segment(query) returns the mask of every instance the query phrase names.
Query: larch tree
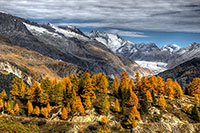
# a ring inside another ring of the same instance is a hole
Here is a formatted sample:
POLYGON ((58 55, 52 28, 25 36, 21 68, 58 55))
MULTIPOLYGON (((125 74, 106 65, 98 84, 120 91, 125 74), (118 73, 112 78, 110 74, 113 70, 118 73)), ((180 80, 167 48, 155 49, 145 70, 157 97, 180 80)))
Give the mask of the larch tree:
POLYGON ((170 80, 169 77, 165 83, 165 93, 169 98, 173 98, 175 93, 173 86, 173 82, 171 78, 170 80))
POLYGON ((37 106, 36 106, 33 111, 33 113, 37 116, 41 115, 40 114, 40 108, 37 106))
POLYGON ((137 88, 138 85, 140 80, 140 76, 138 72, 137 71, 134 79, 134 83, 137 88))
POLYGON ((42 107, 41 110, 41 114, 46 118, 48 118, 49 112, 48 114, 48 109, 44 107, 42 107))
POLYGON ((134 84, 132 79, 130 79, 129 82, 129 89, 133 91, 135 90, 135 84, 134 84))
POLYGON ((52 87, 52 81, 47 77, 43 79, 42 80, 40 86, 44 91, 44 92, 48 94, 50 99, 52 99, 52 94, 53 96, 52 92, 53 94, 52 87))
POLYGON ((61 118, 65 120, 68 118, 68 113, 65 107, 63 107, 62 111, 61 118))
POLYGON ((4 100, 0 99, 0 111, 3 110, 4 104, 3 105, 3 101, 4 100))
POLYGON ((164 109, 165 109, 166 105, 166 103, 165 99, 163 95, 161 95, 158 102, 158 105, 164 109))
POLYGON ((79 90, 79 85, 80 81, 78 77, 75 75, 72 77, 70 77, 72 85, 72 89, 75 89, 77 93, 79 90))
POLYGON ((153 101, 151 94, 151 93, 148 89, 146 93, 147 101, 150 105, 153 101))
POLYGON ((59 104, 59 105, 63 103, 64 91, 65 87, 63 83, 64 82, 57 81, 57 79, 55 79, 54 81, 53 79, 52 86, 52 90, 53 92, 51 98, 52 96, 51 102, 53 102, 55 104, 59 104))
POLYGON ((49 114, 51 112, 51 108, 50 103, 48 103, 46 108, 47 108, 49 114))
POLYGON ((92 83, 93 87, 96 87, 97 81, 97 77, 94 73, 91 78, 92 78, 92 83))
POLYGON ((88 97, 86 97, 83 103, 85 109, 89 109, 93 106, 92 105, 89 95, 88 97))
POLYGON ((141 118, 140 113, 137 109, 135 105, 134 108, 133 106, 131 112, 139 121, 141 118))
POLYGON ((104 96, 104 98, 102 104, 100 108, 100 112, 103 114, 104 114, 109 111, 110 105, 109 100, 108 102, 107 96, 104 96))
POLYGON ((125 124, 127 127, 128 128, 130 129, 138 127, 137 126, 137 121, 135 120, 136 116, 135 117, 135 112, 133 112, 133 110, 129 113, 127 121, 125 124))
POLYGON ((182 99, 183 95, 183 92, 180 85, 179 85, 177 81, 174 82, 174 83, 175 97, 178 98, 182 99))
POLYGON ((108 118, 104 115, 101 120, 101 123, 103 123, 103 125, 107 126, 108 124, 108 118))
POLYGON ((16 113, 19 112, 19 107, 18 103, 16 103, 14 109, 14 110, 16 113))
POLYGON ((18 99, 22 101, 22 102, 26 101, 27 97, 31 96, 30 95, 30 91, 28 87, 23 81, 24 80, 18 79, 20 78, 15 77, 12 82, 13 83, 12 88, 10 92, 11 96, 15 99, 17 98, 18 99))
POLYGON ((97 89, 100 93, 105 94, 109 93, 108 92, 109 83, 107 78, 104 72, 101 76, 100 78, 99 76, 99 79, 97 83, 97 89))
POLYGON ((41 99, 43 92, 43 91, 40 86, 38 82, 35 81, 31 87, 31 94, 30 92, 31 96, 31 101, 32 101, 37 104, 39 105, 41 103, 41 99))
POLYGON ((130 91, 130 95, 129 102, 128 103, 132 106, 137 106, 139 102, 139 101, 135 93, 131 90, 130 91))
POLYGON ((76 96, 76 99, 72 101, 72 109, 73 113, 76 112, 80 112, 82 116, 83 115, 85 114, 85 110, 82 103, 80 96, 76 96))
POLYGON ((66 77, 63 79, 65 87, 64 93, 66 93, 64 95, 65 99, 64 99, 65 101, 68 97, 70 99, 71 98, 72 90, 72 84, 70 79, 68 75, 67 77, 66 77))
POLYGON ((31 102, 32 101, 28 101, 27 103, 28 115, 32 115, 31 114, 33 111, 33 106, 31 102))
POLYGON ((118 99, 116 98, 115 102, 114 111, 116 112, 120 112, 120 105, 118 99))
POLYGON ((193 81, 189 84, 188 89, 188 91, 189 95, 193 95, 192 96, 195 94, 199 94, 200 96, 200 78, 197 78, 193 79, 193 81))
POLYGON ((0 93, 0 98, 2 99, 6 99, 7 97, 7 95, 5 89, 0 93))
POLYGON ((118 92, 120 84, 118 77, 116 76, 113 82, 111 87, 113 95, 117 96, 118 98, 118 92))

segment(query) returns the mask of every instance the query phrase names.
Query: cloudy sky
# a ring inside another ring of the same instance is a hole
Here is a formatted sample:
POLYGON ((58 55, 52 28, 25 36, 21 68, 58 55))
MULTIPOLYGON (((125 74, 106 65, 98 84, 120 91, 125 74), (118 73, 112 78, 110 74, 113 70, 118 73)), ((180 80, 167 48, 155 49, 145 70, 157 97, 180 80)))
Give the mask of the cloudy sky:
POLYGON ((25 18, 33 21, 41 23, 46 22, 50 22, 57 25, 74 25, 76 26, 85 32, 89 32, 92 30, 97 30, 104 31, 112 33, 117 33, 127 39, 133 42, 138 43, 148 43, 152 42, 156 43, 161 46, 168 44, 173 44, 175 43, 184 47, 188 44, 194 42, 200 43, 200 0, 33 0, 0 0, 0 11, 6 12, 10 14, 25 18))

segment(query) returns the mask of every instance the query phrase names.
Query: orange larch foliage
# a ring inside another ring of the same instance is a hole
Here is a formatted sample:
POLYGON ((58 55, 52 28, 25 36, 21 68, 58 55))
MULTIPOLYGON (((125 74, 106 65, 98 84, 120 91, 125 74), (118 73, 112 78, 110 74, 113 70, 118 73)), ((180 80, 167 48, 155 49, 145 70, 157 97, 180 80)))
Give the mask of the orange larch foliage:
POLYGON ((165 83, 165 93, 169 98, 173 98, 175 93, 173 86, 174 85, 172 79, 167 79, 167 81, 165 83))
POLYGON ((107 78, 105 74, 106 73, 101 74, 100 78, 98 75, 97 89, 100 93, 105 94, 109 93, 108 92, 109 83, 107 78))
POLYGON ((179 85, 177 81, 174 82, 174 83, 175 97, 178 98, 182 99, 183 95, 183 92, 180 85, 179 85))
POLYGON ((200 96, 200 78, 197 78, 193 79, 193 81, 189 84, 188 89, 188 91, 189 95, 193 95, 192 96, 195 94, 199 94, 200 96))
POLYGON ((100 112, 103 114, 104 114, 109 110, 110 106, 110 104, 107 98, 107 96, 104 96, 104 99, 100 108, 100 112))
POLYGON ((68 75, 67 77, 66 77, 63 79, 66 91, 67 92, 65 92, 68 98, 70 98, 70 97, 72 93, 72 84, 70 79, 68 75))
POLYGON ((118 96, 118 92, 120 84, 118 77, 116 76, 111 87, 113 95, 118 96))
POLYGON ((3 101, 4 100, 0 99, 0 110, 2 110, 4 106, 3 101))
POLYGON ((48 102, 46 109, 47 108, 49 114, 51 111, 51 107, 49 103, 48 102))
POLYGON ((41 114, 46 118, 48 118, 49 112, 48 114, 48 109, 43 107, 41 109, 41 114))
POLYGON ((14 109, 15 112, 19 112, 19 107, 18 103, 16 103, 14 109))
POLYGON ((85 108, 85 109, 89 109, 93 106, 92 105, 89 95, 88 98, 87 96, 83 103, 85 108))
POLYGON ((30 100, 29 102, 28 100, 27 104, 28 114, 30 115, 33 111, 33 106, 30 100))
POLYGON ((140 78, 140 76, 138 72, 137 71, 134 79, 134 83, 136 87, 137 88, 139 84, 140 78))
POLYGON ((102 124, 103 123, 106 127, 108 123, 108 118, 105 116, 103 116, 101 120, 102 124))
POLYGON ((40 115, 40 108, 37 106, 36 106, 33 111, 34 114, 38 116, 40 115))
POLYGON ((72 111, 75 112, 80 112, 82 116, 83 115, 85 114, 85 110, 81 101, 81 100, 80 96, 76 96, 75 100, 72 102, 72 111))
POLYGON ((159 99, 158 104, 159 106, 165 109, 166 105, 166 103, 165 99, 163 95, 161 95, 159 99))
POLYGON ((129 104, 132 106, 137 106, 139 101, 135 93, 131 90, 130 89, 130 93, 129 104))
POLYGON ((4 89, 0 94, 0 98, 3 99, 7 98, 7 95, 4 89))
POLYGON ((140 114, 136 107, 135 105, 133 108, 132 106, 131 114, 133 114, 139 121, 141 118, 140 114))
POLYGON ((120 105, 118 99, 116 98, 114 109, 115 110, 113 111, 120 112, 120 105))
POLYGON ((151 94, 152 93, 148 90, 147 89, 146 95, 147 101, 148 103, 152 103, 153 101, 151 94))
POLYGON ((65 120, 68 118, 68 113, 65 107, 63 107, 62 111, 61 118, 65 120))

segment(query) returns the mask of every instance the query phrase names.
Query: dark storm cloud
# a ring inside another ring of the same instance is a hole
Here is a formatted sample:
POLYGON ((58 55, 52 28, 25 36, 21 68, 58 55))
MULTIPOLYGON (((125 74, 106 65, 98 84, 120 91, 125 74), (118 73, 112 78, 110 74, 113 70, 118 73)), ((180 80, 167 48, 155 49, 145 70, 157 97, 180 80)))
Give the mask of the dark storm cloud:
MULTIPOLYGON (((158 31, 168 31, 191 32, 200 32, 200 1, 198 0, 122 0, 82 0, 36 0, 32 1, 28 0, 0 0, 0 10, 15 15, 26 18, 37 19, 61 19, 67 21, 58 22, 57 25, 64 25, 68 24, 83 27, 106 27, 125 29, 147 30, 158 31), (75 21, 68 21, 73 20, 75 21)), ((122 33, 129 34, 126 32, 118 31, 122 33)), ((135 33, 132 34, 135 35, 135 33)))

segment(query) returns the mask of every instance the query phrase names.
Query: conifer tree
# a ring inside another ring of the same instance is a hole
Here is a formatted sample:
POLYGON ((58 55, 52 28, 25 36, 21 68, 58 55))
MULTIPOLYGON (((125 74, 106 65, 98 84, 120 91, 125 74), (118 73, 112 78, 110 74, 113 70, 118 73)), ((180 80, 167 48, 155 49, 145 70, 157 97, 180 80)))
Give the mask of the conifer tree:
POLYGON ((27 103, 28 115, 30 115, 33 111, 33 106, 31 102, 29 100, 27 103))
POLYGON ((91 78, 92 78, 92 83, 93 87, 96 87, 97 82, 97 78, 95 74, 93 74, 91 78))
POLYGON ((47 77, 43 79, 42 80, 40 86, 45 92, 45 94, 46 92, 49 96, 51 100, 52 92, 53 94, 52 89, 52 81, 47 77))
POLYGON ((158 105, 164 109, 165 109, 166 105, 166 103, 165 99, 163 95, 161 95, 159 100, 158 105))
POLYGON ((195 104, 199 104, 199 98, 198 94, 194 94, 194 100, 195 104))
POLYGON ((106 111, 107 113, 110 107, 110 104, 107 98, 107 96, 104 96, 104 99, 101 106, 100 111, 103 115, 104 113, 105 115, 106 111))
POLYGON ((163 78, 159 76, 157 78, 157 87, 155 89, 155 94, 162 95, 160 94, 165 94, 165 89, 164 88, 165 84, 163 78))
POLYGON ((173 98, 175 93, 173 86, 173 82, 172 79, 167 79, 166 83, 165 84, 165 93, 169 98, 173 98))
POLYGON ((93 106, 92 105, 89 95, 87 98, 86 96, 86 100, 85 98, 83 105, 84 104, 85 109, 89 109, 93 106))
POLYGON ((51 111, 51 107, 49 103, 48 102, 46 109, 47 108, 49 114, 51 111))
POLYGON ((130 89, 130 93, 129 104, 132 106, 137 106, 139 101, 135 93, 131 90, 130 89))
POLYGON ((140 114, 136 107, 135 105, 134 108, 133 106, 131 112, 139 121, 141 118, 140 114))
POLYGON ((132 79, 130 79, 129 82, 129 90, 130 90, 134 91, 135 89, 135 84, 134 84, 132 79))
POLYGON ((140 76, 138 72, 137 71, 135 76, 134 83, 137 88, 138 87, 140 79, 140 76))
POLYGON ((178 98, 182 99, 183 95, 183 92, 180 85, 179 85, 177 81, 174 82, 174 83, 175 97, 178 98))
POLYGON ((48 114, 48 109, 44 107, 42 107, 41 110, 41 114, 46 118, 48 118, 49 112, 48 114))
POLYGON ((151 94, 149 90, 148 89, 146 93, 147 101, 150 105, 153 101, 151 94))
POLYGON ((26 101, 27 97, 29 97, 30 93, 29 95, 30 91, 28 87, 23 81, 24 80, 18 79, 20 78, 15 77, 12 82, 13 83, 12 88, 10 92, 11 96, 15 99, 17 98, 18 99, 22 101, 22 102, 26 101))
POLYGON ((61 118, 65 120, 68 118, 68 113, 65 107, 63 107, 62 111, 61 118))
POLYGON ((66 89, 64 93, 66 94, 64 94, 65 96, 65 101, 67 98, 71 98, 72 90, 72 84, 70 79, 68 75, 67 77, 66 77, 62 80, 64 80, 65 89, 66 89))
POLYGON ((71 78, 72 88, 73 89, 75 89, 77 93, 79 90, 79 82, 80 82, 78 77, 75 75, 74 74, 73 79, 71 76, 70 80, 71 78))
POLYGON ((7 106, 6 110, 9 114, 11 110, 12 110, 10 100, 9 102, 8 100, 7 105, 7 106))
POLYGON ((118 99, 116 98, 114 109, 115 112, 120 112, 120 105, 118 99))
POLYGON ((127 127, 128 128, 130 129, 138 127, 137 126, 137 121, 135 119, 135 114, 134 116, 135 112, 133 112, 133 110, 129 113, 127 121, 125 124, 127 127))
POLYGON ((3 110, 4 104, 3 105, 3 101, 4 100, 0 99, 0 111, 3 110))
POLYGON ((196 103, 192 109, 192 116, 193 118, 196 122, 200 122, 200 116, 197 106, 197 105, 196 103))
POLYGON ((53 79, 52 86, 52 90, 53 92, 51 98, 52 96, 51 102, 53 102, 55 104, 62 104, 64 95, 64 91, 65 87, 63 83, 64 82, 58 82, 56 78, 54 81, 53 79))
POLYGON ((14 109, 14 110, 16 113, 19 112, 19 107, 18 103, 16 103, 14 109))
POLYGON ((6 99, 7 97, 7 93, 6 95, 5 89, 1 92, 0 97, 2 99, 6 99))
POLYGON ((34 114, 38 116, 40 115, 40 108, 37 106, 36 106, 33 111, 34 114))
POLYGON ((116 76, 111 87, 113 95, 114 95, 118 97, 118 92, 120 84, 118 77, 116 76))
POLYGON ((195 94, 199 94, 200 96, 200 78, 197 78, 193 79, 193 81, 189 84, 188 89, 188 91, 189 95, 193 95, 192 96, 195 94))
POLYGON ((109 93, 108 92, 108 89, 109 83, 107 78, 104 72, 101 76, 102 77, 98 77, 99 79, 97 83, 97 89, 100 93, 105 94, 109 93))
POLYGON ((75 112, 80 112, 82 116, 83 115, 85 114, 85 110, 82 104, 81 99, 79 96, 76 96, 75 100, 72 101, 72 111, 75 112))
POLYGON ((155 104, 156 106, 157 102, 155 95, 154 90, 153 89, 151 93, 152 97, 154 106, 155 104))

